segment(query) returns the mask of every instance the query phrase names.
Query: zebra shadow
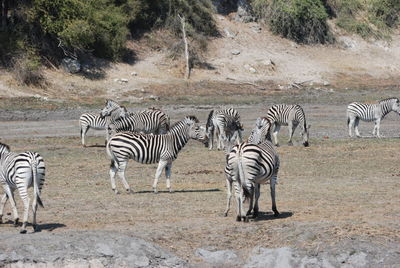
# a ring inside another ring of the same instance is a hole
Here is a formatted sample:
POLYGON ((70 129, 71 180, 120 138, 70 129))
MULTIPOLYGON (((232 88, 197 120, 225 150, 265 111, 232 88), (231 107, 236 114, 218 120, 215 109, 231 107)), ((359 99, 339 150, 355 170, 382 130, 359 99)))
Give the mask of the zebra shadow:
POLYGON ((294 213, 292 212, 281 212, 276 218, 273 212, 259 212, 258 216, 257 217, 254 221, 265 221, 281 219, 288 218, 292 216, 293 216, 294 213))
MULTIPOLYGON (((213 189, 208 189, 190 190, 174 190, 174 191, 170 193, 168 190, 164 190, 158 191, 158 193, 156 194, 165 193, 171 194, 178 193, 193 193, 210 192, 219 192, 222 190, 217 188, 211 188, 213 189)), ((133 193, 135 194, 153 193, 155 192, 152 190, 141 190, 143 191, 137 191, 133 193)))
MULTIPOLYGON (((48 223, 46 224, 37 224, 37 227, 36 232, 41 232, 42 230, 46 230, 51 232, 52 231, 58 228, 62 228, 67 226, 65 224, 55 223, 48 223)), ((5 224, 14 225, 14 222, 11 220, 9 220, 4 222, 1 224, 5 224)), ((22 226, 22 222, 19 222, 17 226, 14 227, 20 227, 22 226)), ((27 224, 27 228, 28 226, 32 227, 32 224, 28 222, 27 224)))
POLYGON ((86 148, 106 148, 106 145, 102 144, 97 144, 93 145, 87 145, 86 148))

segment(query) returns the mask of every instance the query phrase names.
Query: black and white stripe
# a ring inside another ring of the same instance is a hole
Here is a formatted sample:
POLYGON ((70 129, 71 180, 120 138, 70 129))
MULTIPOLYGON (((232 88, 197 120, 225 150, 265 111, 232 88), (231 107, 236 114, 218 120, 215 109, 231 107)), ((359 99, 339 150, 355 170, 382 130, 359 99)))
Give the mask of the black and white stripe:
POLYGON ((374 136, 381 137, 380 132, 380 123, 389 112, 394 111, 400 114, 400 106, 398 98, 390 98, 379 101, 377 104, 367 104, 354 102, 348 105, 347 110, 347 121, 349 133, 349 136, 352 137, 352 129, 354 126, 356 136, 361 138, 358 128, 359 123, 360 119, 367 122, 374 121, 375 125, 372 133, 374 136))
POLYGON ((230 108, 229 109, 219 110, 216 111, 212 110, 209 114, 207 121, 206 128, 207 134, 209 138, 209 150, 213 149, 214 145, 214 132, 217 140, 217 149, 221 150, 225 148, 225 143, 229 143, 231 139, 232 140, 236 140, 238 143, 242 142, 242 136, 243 126, 240 122, 240 116, 237 110, 230 108))
MULTIPOLYGON (((160 110, 153 108, 137 113, 130 113, 126 116, 120 117, 116 120, 111 120, 111 121, 108 127, 108 132, 113 132, 132 131, 137 132, 158 134, 162 134, 166 133, 169 129, 170 121, 169 116, 160 110)), ((117 112, 125 108, 114 101, 108 100, 106 104, 101 113, 101 116, 110 116, 112 112, 117 112)))
POLYGON ((179 152, 186 144, 191 139, 199 140, 204 142, 205 138, 205 129, 197 124, 199 120, 193 116, 189 116, 173 125, 167 134, 156 135, 131 132, 124 132, 118 133, 111 137, 107 145, 107 153, 111 159, 110 176, 112 189, 117 193, 115 182, 115 175, 118 174, 122 181, 126 190, 130 193, 130 188, 125 178, 125 171, 128 160, 133 159, 140 163, 147 164, 158 163, 158 167, 156 173, 153 185, 154 192, 157 192, 157 184, 163 170, 165 168, 167 183, 167 187, 171 192, 170 181, 172 162, 176 159, 179 152))
MULTIPOLYGON (((270 121, 266 117, 261 117, 256 120, 256 125, 252 131, 250 136, 245 144, 253 144, 257 145, 266 142, 271 141, 270 131, 271 125, 270 121)), ((226 156, 227 160, 227 164, 224 171, 225 171, 227 190, 227 198, 226 209, 223 215, 227 216, 230 209, 230 204, 232 193, 232 185, 234 181, 234 173, 238 171, 234 169, 237 165, 231 165, 236 161, 238 161, 238 159, 232 157, 236 157, 235 155, 231 155, 232 147, 227 152, 226 156)), ((255 216, 257 216, 258 210, 258 196, 255 203, 256 211, 255 216)), ((259 191, 259 186, 258 184, 255 190, 259 191)), ((239 183, 235 186, 239 187, 239 183)), ((239 146, 238 144, 235 148, 239 146)), ((249 213, 252 211, 250 209, 249 213)))
POLYGON ((273 141, 276 146, 279 146, 278 138, 277 136, 279 132, 281 126, 288 126, 289 133, 289 137, 288 144, 292 146, 292 138, 295 130, 298 125, 300 125, 302 129, 301 135, 303 140, 302 142, 305 147, 310 146, 308 141, 309 137, 309 132, 310 126, 306 126, 306 120, 304 111, 300 105, 294 105, 280 104, 278 105, 273 105, 268 111, 266 117, 270 120, 273 125, 272 127, 273 135, 273 141))
POLYGON ((38 205, 43 206, 40 196, 41 190, 44 182, 45 170, 44 160, 38 153, 29 151, 17 154, 9 151, 9 147, 4 144, 0 144, 0 171, 0 183, 3 187, 5 193, 3 195, 0 202, 0 224, 2 221, 4 206, 9 198, 12 207, 14 219, 14 223, 17 227, 19 219, 14 197, 14 192, 17 188, 24 205, 23 225, 22 223, 21 233, 26 233, 26 227, 28 219, 30 200, 28 196, 28 187, 34 187, 33 193, 34 193, 32 206, 33 214, 32 225, 35 232, 37 227, 36 222, 36 213, 38 205))

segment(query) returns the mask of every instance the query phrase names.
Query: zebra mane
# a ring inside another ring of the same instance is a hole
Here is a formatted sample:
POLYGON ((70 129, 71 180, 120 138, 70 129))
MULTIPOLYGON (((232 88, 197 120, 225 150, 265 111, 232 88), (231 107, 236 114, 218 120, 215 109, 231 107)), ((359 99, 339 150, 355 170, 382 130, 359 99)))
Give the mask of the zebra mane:
POLYGON ((209 113, 206 125, 206 131, 208 132, 209 127, 213 125, 212 124, 211 120, 214 113, 214 110, 210 110, 212 111, 209 113))
POLYGON ((106 106, 120 106, 116 101, 109 99, 107 99, 106 102, 106 106))
POLYGON ((383 99, 379 101, 379 104, 386 102, 392 101, 395 100, 397 101, 395 102, 399 102, 399 99, 396 97, 392 97, 384 99, 383 99))
POLYGON ((6 153, 10 152, 10 146, 6 144, 0 142, 0 154, 6 153))
POLYGON ((173 130, 176 126, 180 125, 179 126, 183 124, 186 120, 190 120, 196 122, 194 123, 199 123, 199 121, 196 116, 190 115, 192 116, 187 116, 182 120, 176 122, 172 124, 169 128, 171 130, 173 130))

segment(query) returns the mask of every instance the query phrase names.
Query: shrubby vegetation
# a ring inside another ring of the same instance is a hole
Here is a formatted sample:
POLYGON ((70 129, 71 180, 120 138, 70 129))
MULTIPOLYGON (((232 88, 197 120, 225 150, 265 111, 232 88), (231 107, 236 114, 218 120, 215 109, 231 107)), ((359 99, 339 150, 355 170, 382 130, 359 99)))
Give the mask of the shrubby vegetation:
POLYGON ((7 14, 7 16, 0 15, 0 61, 5 65, 10 65, 10 62, 22 62, 11 59, 17 55, 24 62, 32 61, 32 66, 36 66, 38 56, 53 64, 58 64, 62 58, 66 56, 78 57, 83 54, 91 54, 95 56, 112 60, 121 60, 127 52, 126 45, 127 39, 140 35, 146 31, 158 28, 165 28, 178 38, 180 34, 180 25, 177 19, 178 13, 186 18, 188 35, 195 40, 202 40, 206 36, 216 35, 217 31, 213 16, 213 9, 210 0, 69 0, 0 0, 7 4, 1 7, 1 14, 7 14))

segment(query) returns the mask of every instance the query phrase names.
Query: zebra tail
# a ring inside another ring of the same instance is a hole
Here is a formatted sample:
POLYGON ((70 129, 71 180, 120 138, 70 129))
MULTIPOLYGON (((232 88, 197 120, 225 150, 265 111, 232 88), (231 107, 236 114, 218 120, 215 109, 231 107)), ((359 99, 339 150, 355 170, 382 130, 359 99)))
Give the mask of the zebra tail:
POLYGON ((350 122, 350 118, 348 117, 347 117, 347 124, 348 126, 350 122))
POLYGON ((113 167, 116 167, 118 170, 118 162, 115 156, 110 147, 111 139, 107 142, 106 149, 107 153, 111 160, 111 165, 109 166, 113 167))
POLYGON ((44 206, 41 199, 40 194, 39 186, 39 182, 37 178, 37 172, 38 174, 37 166, 38 164, 36 159, 31 162, 32 170, 33 179, 34 189, 34 194, 36 198, 38 204, 42 207, 44 207, 44 206))
POLYGON ((212 118, 214 111, 213 109, 209 114, 208 117, 206 125, 206 131, 208 132, 209 127, 212 126, 211 118, 212 118))
POLYGON ((239 176, 240 180, 240 184, 245 196, 245 198, 250 198, 251 196, 251 195, 246 186, 246 180, 245 173, 243 167, 241 150, 239 148, 237 153, 238 165, 239 176))

